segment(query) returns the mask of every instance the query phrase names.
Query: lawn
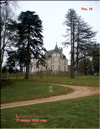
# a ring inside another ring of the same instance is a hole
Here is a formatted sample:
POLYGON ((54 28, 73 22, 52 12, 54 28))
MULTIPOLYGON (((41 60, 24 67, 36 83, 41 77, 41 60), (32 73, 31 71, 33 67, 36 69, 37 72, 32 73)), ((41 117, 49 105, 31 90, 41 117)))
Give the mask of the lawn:
POLYGON ((55 76, 51 77, 53 76, 47 77, 43 76, 42 78, 40 77, 34 77, 34 75, 32 79, 28 79, 31 81, 38 82, 46 82, 51 83, 49 82, 53 83, 57 83, 71 85, 87 86, 98 87, 99 85, 99 77, 97 76, 89 76, 77 77, 74 79, 72 79, 68 77, 64 76, 65 77, 59 77, 55 76))
MULTIPOLYGON (((39 72, 39 73, 30 74, 30 78, 29 81, 40 82, 59 83, 71 85, 75 85, 86 86, 98 87, 99 85, 99 76, 89 75, 85 76, 87 75, 75 75, 75 79, 71 79, 69 73, 64 72, 54 73, 49 72, 51 73, 46 72, 48 73, 39 72)), ((9 78, 12 79, 17 79, 24 80, 24 76, 25 76, 23 72, 23 74, 21 73, 12 73, 14 74, 9 74, 9 78)))
POLYGON ((1 89, 1 103, 15 102, 16 101, 29 100, 34 99, 47 97, 52 96, 63 94, 67 94, 68 92, 72 91, 72 89, 65 87, 52 85, 53 87, 53 92, 49 92, 49 86, 52 86, 48 84, 39 84, 32 82, 27 81, 29 82, 27 82, 23 80, 16 80, 18 81, 12 80, 8 80, 5 85, 5 82, 3 82, 4 84, 1 89))
MULTIPOLYGON (((56 74, 53 74, 49 73, 51 74, 45 73, 44 74, 42 73, 34 74, 30 75, 30 79, 28 80, 27 81, 40 82, 57 83, 71 85, 87 86, 95 87, 99 87, 99 76, 88 76, 90 75, 85 76, 81 75, 79 77, 79 75, 74 78, 76 79, 71 79, 67 73, 62 73, 64 72, 56 74)), ((24 74, 22 77, 22 74, 17 74, 19 75, 14 74, 13 76, 11 75, 9 75, 9 78, 19 80, 19 79, 22 80, 26 81, 25 79, 24 78, 24 74)))
POLYGON ((46 127, 51 128, 99 128, 99 99, 98 95, 94 95, 96 96, 92 96, 81 98, 69 100, 65 100, 56 102, 45 103, 19 107, 14 108, 2 109, 1 112, 1 127, 4 128, 48 128, 46 127), (21 120, 27 120, 26 119, 31 121, 29 122, 21 122, 21 120), (19 119, 20 120, 16 122, 16 115, 18 115, 19 119), (39 121, 35 122, 31 120, 34 119, 39 119, 39 121), (40 120, 47 120, 47 122, 44 122, 40 120))

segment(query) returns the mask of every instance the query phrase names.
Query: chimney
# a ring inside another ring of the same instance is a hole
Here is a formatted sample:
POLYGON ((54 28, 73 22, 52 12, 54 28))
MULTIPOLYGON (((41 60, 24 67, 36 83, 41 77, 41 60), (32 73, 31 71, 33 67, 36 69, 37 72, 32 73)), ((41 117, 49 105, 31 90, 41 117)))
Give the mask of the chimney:
POLYGON ((60 50, 61 57, 63 57, 63 49, 61 47, 60 50))

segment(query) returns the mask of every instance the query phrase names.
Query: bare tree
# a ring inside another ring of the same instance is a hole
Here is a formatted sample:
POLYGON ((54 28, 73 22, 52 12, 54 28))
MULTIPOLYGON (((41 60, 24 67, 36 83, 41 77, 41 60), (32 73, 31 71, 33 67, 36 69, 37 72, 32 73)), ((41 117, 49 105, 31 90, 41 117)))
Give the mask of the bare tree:
POLYGON ((92 45, 96 43, 96 40, 94 38, 97 32, 95 32, 91 29, 93 28, 91 27, 86 23, 84 21, 81 17, 78 17, 77 24, 76 38, 75 40, 76 44, 75 49, 75 56, 76 54, 75 61, 76 65, 75 69, 78 73, 79 65, 80 60, 87 56, 90 56, 91 51, 92 53, 91 47, 95 45, 92 45))
POLYGON ((71 47, 71 66, 70 70, 71 74, 71 78, 74 78, 75 77, 74 73, 77 71, 78 72, 79 67, 79 63, 81 59, 85 58, 91 55, 91 50, 92 52, 91 46, 95 46, 92 44, 96 44, 96 40, 94 38, 97 32, 94 32, 90 26, 85 22, 84 21, 81 17, 76 14, 75 10, 71 9, 69 9, 68 13, 66 15, 66 19, 64 23, 67 27, 67 35, 66 33, 67 40, 65 42, 61 43, 66 46, 66 45, 70 45, 71 47))
POLYGON ((0 81, 1 83, 2 73, 2 65, 4 56, 6 49, 8 46, 9 35, 10 33, 8 29, 7 31, 7 25, 12 18, 13 18, 14 14, 11 8, 11 3, 14 7, 16 5, 16 1, 14 0, 13 1, 7 0, 3 0, 5 1, 0 1, 0 81))
POLYGON ((66 26, 67 24, 68 30, 67 28, 67 33, 69 33, 69 37, 68 40, 63 43, 65 45, 69 44, 68 45, 70 44, 71 46, 71 69, 70 67, 71 74, 71 78, 72 78, 76 77, 74 75, 74 67, 75 61, 74 60, 75 54, 74 50, 75 46, 75 40, 76 34, 75 36, 76 31, 77 21, 77 15, 75 11, 76 10, 70 9, 69 9, 68 13, 66 15, 66 19, 64 23, 66 26))

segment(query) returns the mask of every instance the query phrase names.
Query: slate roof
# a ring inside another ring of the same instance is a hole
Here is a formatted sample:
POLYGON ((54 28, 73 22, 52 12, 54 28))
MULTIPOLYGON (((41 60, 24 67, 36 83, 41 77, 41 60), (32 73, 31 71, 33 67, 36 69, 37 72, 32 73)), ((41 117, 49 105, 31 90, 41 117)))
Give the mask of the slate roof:
POLYGON ((55 52, 60 52, 58 47, 56 43, 56 45, 54 51, 55 52))
MULTIPOLYGON (((50 58, 53 52, 54 53, 55 52, 60 54, 60 51, 57 45, 57 43, 55 47, 53 50, 49 50, 47 53, 48 58, 50 58)), ((63 53, 63 58, 66 59, 66 57, 63 53)))

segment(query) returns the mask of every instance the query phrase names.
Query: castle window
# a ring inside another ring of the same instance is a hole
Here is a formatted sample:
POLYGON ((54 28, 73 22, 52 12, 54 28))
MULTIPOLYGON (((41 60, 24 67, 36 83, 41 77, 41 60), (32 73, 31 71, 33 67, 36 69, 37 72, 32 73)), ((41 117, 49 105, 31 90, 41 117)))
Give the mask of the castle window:
POLYGON ((52 57, 50 56, 52 55, 48 55, 48 58, 52 57))
POLYGON ((55 53, 51 56, 55 57, 57 55, 55 53))

